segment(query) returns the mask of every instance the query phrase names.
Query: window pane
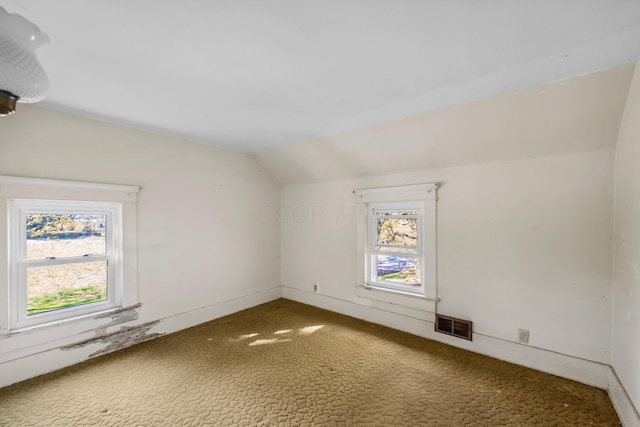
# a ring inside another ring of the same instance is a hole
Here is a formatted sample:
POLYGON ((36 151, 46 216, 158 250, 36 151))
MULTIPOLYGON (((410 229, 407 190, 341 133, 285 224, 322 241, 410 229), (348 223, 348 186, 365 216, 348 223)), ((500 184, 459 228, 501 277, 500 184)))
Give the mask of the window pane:
POLYGON ((107 300, 107 261, 94 261, 96 262, 76 263, 31 267, 27 267, 27 311, 28 315, 99 301, 107 300))
POLYGON ((377 245, 417 246, 417 218, 383 218, 377 217, 377 245))
POLYGON ((395 283, 421 286, 421 259, 413 258, 377 255, 377 280, 382 281, 395 282, 395 283))
POLYGON ((64 214, 26 214, 27 260, 33 260, 82 256, 87 255, 104 255, 106 251, 106 215, 64 214))

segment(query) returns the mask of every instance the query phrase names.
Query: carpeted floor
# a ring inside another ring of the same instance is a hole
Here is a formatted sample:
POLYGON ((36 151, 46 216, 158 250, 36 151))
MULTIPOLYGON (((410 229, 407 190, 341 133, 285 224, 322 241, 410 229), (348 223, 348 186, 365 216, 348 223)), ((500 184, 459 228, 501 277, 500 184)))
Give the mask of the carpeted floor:
POLYGON ((0 390, 0 425, 5 426, 306 426, 499 426, 614 426, 620 423, 605 391, 323 310, 281 299, 183 331, 100 357, 72 367, 17 384, 0 390))

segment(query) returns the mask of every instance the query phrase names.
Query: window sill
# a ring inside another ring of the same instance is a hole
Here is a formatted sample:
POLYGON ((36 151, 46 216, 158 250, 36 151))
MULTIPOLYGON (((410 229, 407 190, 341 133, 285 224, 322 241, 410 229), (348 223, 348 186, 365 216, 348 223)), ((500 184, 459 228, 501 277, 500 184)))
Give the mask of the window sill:
POLYGON ((435 312, 435 304, 440 299, 436 297, 430 297, 418 294, 392 289, 379 287, 366 284, 356 284, 356 296, 381 302, 402 306, 414 309, 432 312, 435 312))

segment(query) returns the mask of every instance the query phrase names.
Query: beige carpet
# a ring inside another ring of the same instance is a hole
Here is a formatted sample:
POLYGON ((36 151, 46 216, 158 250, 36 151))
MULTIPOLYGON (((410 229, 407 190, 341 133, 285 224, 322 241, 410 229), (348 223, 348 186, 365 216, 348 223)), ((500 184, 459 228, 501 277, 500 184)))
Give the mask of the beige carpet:
POLYGON ((250 426, 498 426, 597 426, 619 425, 619 420, 605 391, 347 317, 286 300, 278 300, 171 335, 160 338, 0 390, 0 424, 4 426, 250 426))

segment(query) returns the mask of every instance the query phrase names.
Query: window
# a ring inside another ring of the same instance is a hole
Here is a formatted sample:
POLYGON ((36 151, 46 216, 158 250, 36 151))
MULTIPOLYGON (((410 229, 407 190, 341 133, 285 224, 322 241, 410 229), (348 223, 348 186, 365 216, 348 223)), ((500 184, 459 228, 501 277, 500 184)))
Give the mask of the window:
POLYGON ((123 307, 130 307, 137 304, 136 239, 136 208, 138 187, 106 184, 97 184, 4 176, 0 176, 0 259, 6 262, 0 262, 0 334, 22 329, 79 320, 123 307))
POLYGON ((387 205, 371 205, 370 221, 369 228, 371 234, 367 251, 371 260, 368 284, 417 293, 422 293, 423 278, 422 269, 424 252, 422 248, 422 227, 423 209, 419 204, 411 205, 399 203, 387 205))
POLYGON ((121 304, 122 272, 121 261, 121 203, 115 203, 26 200, 10 200, 9 205, 9 222, 12 233, 10 240, 11 295, 15 295, 11 317, 11 325, 18 328, 116 307, 121 304))
MULTIPOLYGON (((413 185, 359 190, 354 191, 357 203, 365 208, 360 210, 364 215, 358 223, 359 259, 361 275, 359 281, 366 289, 392 292, 397 294, 416 297, 436 301, 436 198, 437 183, 413 185)), ((395 300, 384 297, 384 301, 395 303, 395 300)))

